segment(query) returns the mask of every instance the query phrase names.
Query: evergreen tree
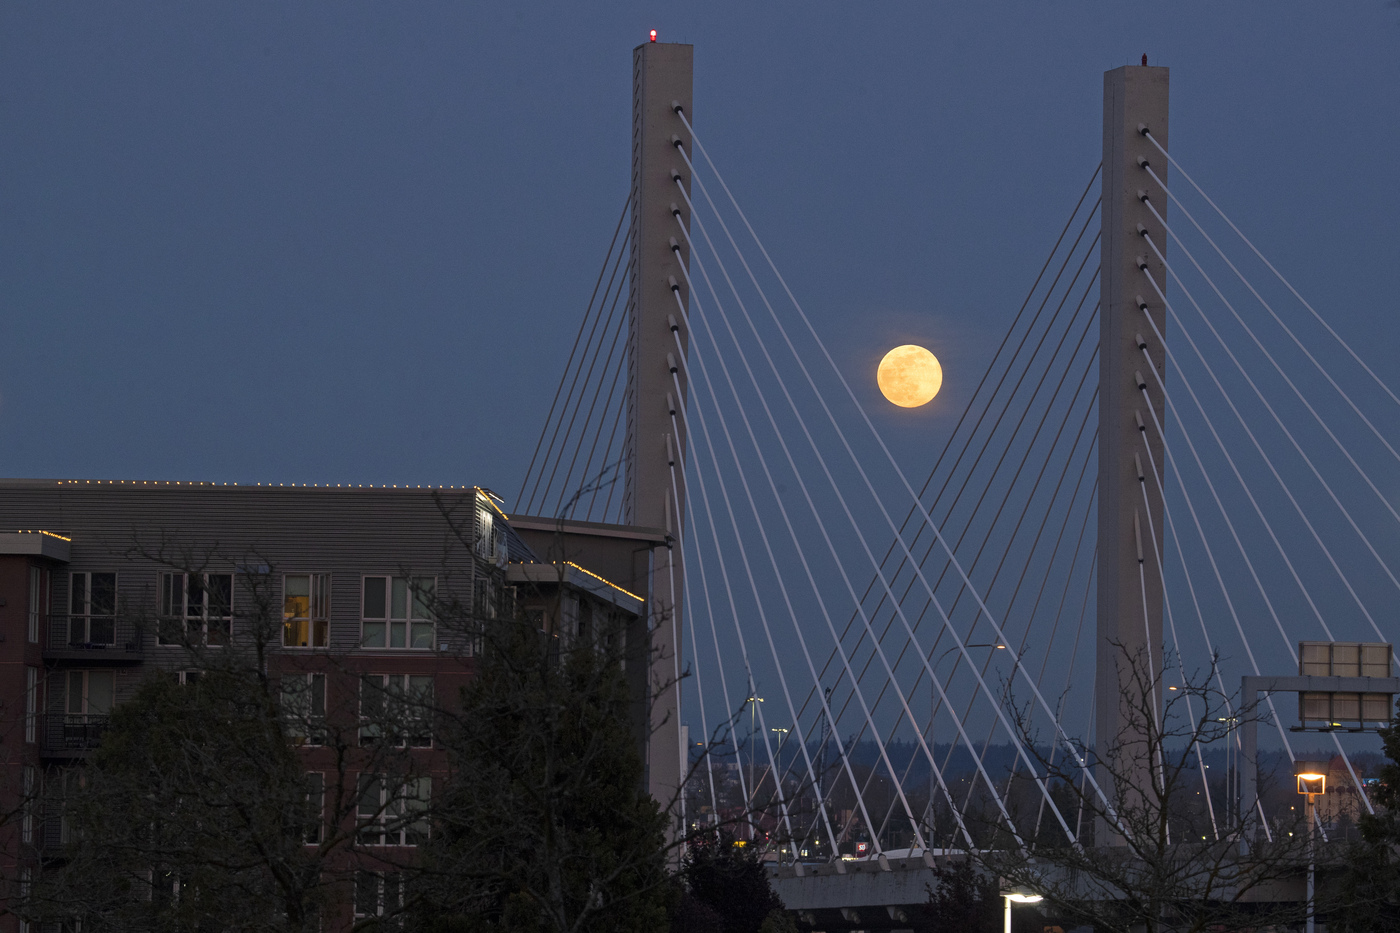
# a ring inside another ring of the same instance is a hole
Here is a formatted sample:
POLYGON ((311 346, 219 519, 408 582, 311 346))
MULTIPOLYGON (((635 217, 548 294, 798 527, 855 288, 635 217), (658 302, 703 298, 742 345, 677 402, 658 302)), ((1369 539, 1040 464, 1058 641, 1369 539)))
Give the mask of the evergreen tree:
POLYGON ((641 757, 629 724, 629 699, 620 661, 621 632, 597 630, 589 640, 564 640, 520 620, 489 620, 475 678, 463 691, 460 710, 445 715, 439 739, 448 752, 452 771, 434 805, 433 836, 409 900, 414 928, 457 931, 650 931, 665 929, 674 888, 666 872, 665 816, 644 789, 641 757))
POLYGON ((177 684, 169 674, 148 679, 128 702, 116 707, 100 747, 87 767, 66 772, 62 795, 51 801, 59 808, 66 833, 65 860, 41 876, 26 912, 92 931, 308 931, 317 929, 318 909, 325 893, 319 859, 304 845, 320 821, 306 776, 285 735, 271 694, 259 678, 232 670, 214 670, 188 685, 177 684))
POLYGON ((725 835, 718 840, 707 836, 694 841, 683 863, 682 876, 685 893, 673 927, 698 933, 712 928, 718 933, 767 933, 793 927, 783 911, 784 905, 772 887, 757 850, 725 835))
POLYGON ((1371 799, 1377 808, 1374 814, 1360 816, 1361 841, 1353 846, 1344 861, 1335 897, 1328 898, 1320 905, 1330 929, 1339 933, 1400 933, 1400 780, 1400 727, 1380 732, 1387 762, 1380 770, 1379 783, 1369 790, 1371 799))
POLYGON ((938 862, 933 868, 937 886, 930 886, 928 900, 917 919, 917 933, 996 933, 1002 922, 1002 903, 996 877, 979 870, 970 859, 956 862, 938 862))

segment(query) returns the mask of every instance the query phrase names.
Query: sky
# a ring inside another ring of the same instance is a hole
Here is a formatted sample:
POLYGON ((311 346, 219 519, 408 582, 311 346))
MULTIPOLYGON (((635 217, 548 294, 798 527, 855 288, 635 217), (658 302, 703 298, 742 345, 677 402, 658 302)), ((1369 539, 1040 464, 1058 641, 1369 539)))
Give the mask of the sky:
POLYGON ((0 16, 0 413, 0 475, 253 482, 472 483, 517 490, 628 185, 630 49, 655 27, 663 39, 695 44, 695 122, 784 271, 915 474, 944 437, 1100 155, 1101 72, 1141 58, 1172 67, 1172 149, 1341 328, 1387 366, 1400 348, 1394 296, 1400 292, 1400 188, 1389 168, 1400 145, 1400 10, 1380 0, 1340 3, 1082 3, 464 4, 458 3, 6 4, 0 16), (945 392, 912 415, 877 403, 873 367, 891 345, 929 345, 945 364, 945 392))
POLYGON ((1318 2, 648 3, 248 2, 233 4, 4 4, 0 15, 0 476, 236 482, 484 485, 512 496, 519 487, 625 197, 629 178, 631 49, 648 34, 695 45, 694 126, 904 470, 917 481, 928 473, 1101 156, 1103 72, 1142 59, 1171 68, 1171 151, 1390 385, 1400 384, 1400 187, 1394 172, 1400 129, 1400 6, 1386 0, 1318 2), (943 361, 944 389, 928 407, 905 411, 880 400, 873 373, 885 351, 904 342, 927 346, 943 361))

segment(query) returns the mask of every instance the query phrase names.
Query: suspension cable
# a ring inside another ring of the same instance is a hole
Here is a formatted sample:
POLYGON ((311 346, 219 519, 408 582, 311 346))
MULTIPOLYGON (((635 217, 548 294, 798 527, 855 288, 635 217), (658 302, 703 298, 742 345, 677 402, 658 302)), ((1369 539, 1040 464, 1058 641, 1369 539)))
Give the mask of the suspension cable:
MULTIPOLYGON (((1352 517, 1351 514, 1332 490, 1330 486, 1323 477, 1303 448, 1297 441, 1292 433, 1267 399, 1227 347, 1227 351, 1238 368, 1257 396, 1273 418, 1275 422, 1283 432, 1299 455, 1307 465, 1314 476, 1327 492, 1329 496, 1361 540, 1398 590, 1400 590, 1400 581, 1392 571, 1361 529, 1352 517)), ((1187 254, 1194 264, 1195 260, 1183 246, 1183 251, 1187 254)), ((1386 502, 1387 507, 1394 515, 1394 509, 1386 502)), ((1217 333, 1217 340, 1224 342, 1217 333)), ((1233 311, 1233 308, 1226 302, 1227 306, 1233 311)), ((1177 240, 1178 245, 1181 246, 1179 238, 1177 240)), ((1343 451, 1346 455, 1350 459, 1350 455, 1343 451)), ((1376 633, 1380 636, 1379 628, 1376 633)), ((1333 437, 1334 443, 1336 440, 1335 435, 1333 437)), ((1375 489, 1372 483, 1370 488, 1375 489)), ((1368 485, 1370 483, 1369 478, 1367 478, 1368 485)), ((1331 434, 1330 428, 1327 433, 1331 434)), ((1215 332, 1213 326, 1211 331, 1215 332)), ((1216 290, 1217 295, 1221 294, 1216 290)), ((1220 296, 1223 302, 1223 296, 1220 296)), ((1238 315, 1236 317, 1238 321, 1238 315)))
MULTIPOLYGON (((699 270, 714 300, 714 306, 725 326, 754 387, 777 438, 782 446, 790 466, 796 475, 814 515, 822 529, 823 536, 827 541, 833 557, 839 567, 841 563, 822 521, 819 512, 811 501, 801 477, 783 439, 771 410, 758 387, 757 381, 743 348, 732 328, 717 291, 704 265, 699 259, 699 252, 690 238, 689 232, 677 217, 678 224, 685 233, 688 244, 691 250, 692 266, 699 270)), ((808 563, 798 535, 790 520, 787 510, 779 494, 763 453, 746 414, 741 403, 739 413, 779 509, 785 525, 794 544, 796 552, 814 592, 818 590, 815 578, 808 563)), ((774 559, 773 564, 784 599, 787 603, 790 615, 814 683, 819 684, 819 679, 807 648, 806 641, 797 622, 796 615, 788 598, 786 588, 782 582, 782 578, 774 559)), ((731 392, 737 402, 741 399, 733 381, 723 353, 719 352, 718 343, 708 321, 702 314, 701 322, 705 327, 711 344, 715 349, 716 356, 731 392)), ((870 711, 866 705, 858 682, 850 667, 843 650, 842 657, 849 678, 851 679, 853 690, 860 698, 860 702, 867 719, 873 722, 870 711)), ((921 834, 901 786, 898 791, 917 839, 921 847, 925 847, 921 834)), ((830 632, 835 640, 837 650, 841 649, 840 639, 836 637, 835 628, 827 612, 824 600, 819 599, 818 603, 830 632)), ((688 269, 682 264, 682 270, 692 297, 696 296, 696 290, 688 269)), ((673 290, 679 310, 689 330, 691 325, 680 299, 678 291, 673 290)), ((713 250, 713 245, 710 241, 703 224, 692 211, 692 221, 700 230, 713 250)), ((836 723, 832 716, 823 695, 823 711, 834 729, 836 729, 836 723)), ((880 752, 893 777, 893 766, 889 761, 887 751, 880 745, 880 752)), ((747 481, 744 477, 736 452, 735 456, 736 466, 740 466, 740 475, 747 494, 748 490, 747 481)), ((763 536, 765 546, 769 551, 770 561, 774 558, 768 545, 767 538, 760 524, 760 532, 763 536)), ((673 330, 679 352, 679 334, 673 330)), ((800 716, 795 709, 793 714, 795 722, 800 716)), ((721 270, 728 279, 728 274, 720 262, 721 270)), ((850 775, 854 789, 855 781, 853 771, 850 775)), ((845 755, 843 750, 842 754, 844 762, 845 755)), ((753 499, 750 497, 751 509, 753 499)), ((889 671, 892 679, 894 673, 889 671)), ((715 404, 718 408, 718 399, 715 404)))
MULTIPOLYGON (((898 477, 906 491, 917 507, 937 540, 943 547, 953 565, 972 593, 978 607, 987 617, 989 622, 1002 640, 1006 640, 1000 624, 992 614, 971 582, 951 548, 944 537, 940 528, 934 521, 913 489, 903 471, 899 466, 876 428, 840 370, 813 326, 770 257, 729 190, 722 177, 697 137, 693 134, 693 130, 683 112, 678 107, 677 112, 691 134, 695 145, 705 157, 716 178, 724 188, 736 210, 775 275, 792 303, 800 318, 817 344, 832 370, 845 390, 849 399, 859 413, 898 477)), ((880 498, 875 494, 873 486, 846 439, 835 420, 802 361, 786 335, 786 330, 773 314, 774 318, 789 347, 812 388, 836 428, 838 434, 876 502, 881 514, 889 525, 901 547, 912 561, 913 557, 907 545, 880 498)), ((1030 687, 1038 702, 1052 722, 1060 738, 1068 743, 1069 737, 1059 722, 1054 719, 1054 713, 1029 674, 1019 662, 1019 656, 1013 656, 1012 660, 1030 687)), ((1103 804, 1111 811, 1112 805, 1091 774, 1088 779, 1095 788, 1103 804)), ((944 620, 960 650, 966 653, 962 640, 952 628, 951 621, 944 616, 944 620)), ((705 193, 705 187, 695 175, 688 156, 682 147, 677 148, 692 171, 692 177, 705 193)), ((937 605, 938 601, 925 579, 921 567, 915 566, 912 570, 919 576, 937 605)), ((1071 749, 1081 767, 1088 770, 1087 763, 1071 743, 1071 749)), ((1036 779, 1047 796, 1049 792, 1037 773, 1036 779)), ((996 711, 999 717, 1004 719, 1004 714, 998 707, 996 711)), ((1009 723, 1004 723, 1009 733, 1014 734, 1009 723)), ((1013 737, 1013 741, 1018 747, 1022 744, 1013 737)), ((1028 767, 1035 773, 1034 766, 1028 762, 1028 767)), ((1067 824, 1064 828, 1068 834, 1067 824)), ((744 261, 745 269, 749 268, 744 261)), ((1118 822, 1115 814, 1114 821, 1118 822)), ((1008 646, 1008 651, 1013 650, 1008 646)), ((723 227, 722 217, 720 221, 723 227)), ((755 286, 758 287, 755 279, 755 286)))
MULTIPOLYGON (((1183 431, 1182 435, 1186 442, 1204 477, 1214 499, 1223 516, 1233 538, 1259 591, 1281 637, 1284 641, 1295 664, 1298 660, 1296 649, 1284 629, 1281 621, 1266 590, 1258 576, 1230 519, 1209 477, 1205 472, 1205 468, 1198 455, 1189 435, 1183 431)), ((1183 378, 1182 383, 1190 394, 1208 428, 1212 434, 1250 501, 1271 537, 1289 569, 1314 611, 1326 634, 1331 639, 1330 630, 1293 568, 1292 562, 1288 558, 1269 523, 1259 508, 1224 444, 1220 438, 1189 382, 1183 378)), ((1341 746, 1339 738, 1333 733, 1333 738, 1339 751, 1347 762, 1359 794, 1369 813, 1375 813, 1364 788, 1351 767, 1350 762, 1341 746)), ((1167 346, 1150 315, 1144 314, 1163 346, 1172 365, 1180 372, 1180 368, 1170 350, 1167 346)), ((1180 320, 1151 276, 1147 277, 1180 327, 1180 320)), ((1161 387, 1167 404, 1180 423, 1180 419, 1170 398, 1166 393, 1164 383, 1161 387)), ((1147 357, 1149 364, 1147 368, 1151 370, 1161 385, 1161 377, 1155 365, 1151 365, 1151 358, 1147 357)), ((1146 358, 1146 351, 1144 347, 1143 352, 1146 358)), ((1145 389, 1142 389, 1144 396, 1146 396, 1145 389)), ((1144 237, 1150 241, 1151 237, 1144 237)))
MULTIPOLYGON (((832 476, 819 449, 811 435, 810 432, 801 416, 800 410, 796 406, 786 388, 787 387, 782 385, 780 378, 780 386, 782 386, 784 395, 792 408, 812 449, 828 480, 836 494, 849 521, 852 527, 857 532, 857 537, 866 552, 868 558, 877 569, 877 573, 879 572, 878 568, 878 564, 875 560, 873 553, 870 549, 868 544, 865 540, 863 532, 861 532, 859 525, 855 520, 846 501, 844 496, 841 492, 839 485, 832 476)), ((695 222, 696 214, 693 206, 690 202, 688 192, 686 192, 683 185, 677 184, 678 189, 691 207, 692 222, 695 222)), ((770 366, 774 366, 775 373, 776 369, 771 358, 767 353, 766 348, 760 339, 759 345, 765 356, 768 360, 770 366)), ((741 310, 744 314, 751 328, 753 327, 752 319, 748 316, 745 307, 741 301, 739 304, 741 310)), ((1010 728, 1007 724, 1008 733, 1012 739, 1013 743, 1016 743, 1019 748, 1019 743, 1014 733, 1010 728)), ((1005 814, 1004 803, 998 798, 997 802, 999 807, 1001 807, 1008 821, 1008 825, 1010 825, 1009 814, 1005 814)), ((912 631, 907 620, 903 618, 902 610, 899 610, 902 619, 912 638, 912 631)), ((696 183, 706 195, 708 200, 708 195, 703 184, 697 177, 696 183)), ((884 580, 883 575, 881 575, 882 582, 888 589, 888 582, 884 580)), ((975 755, 975 750, 971 745, 969 739, 969 747, 975 755)), ((1010 826, 1011 830, 1014 836, 1015 832, 1014 826, 1010 826)), ((1000 710, 996 710, 998 715, 1004 717, 1000 710)), ((712 211, 714 208, 713 201, 710 201, 712 211)), ((720 221, 722 228, 724 225, 721 217, 720 221)), ((991 698, 990 691, 988 690, 989 699, 991 698)), ((679 225, 683 230, 685 225, 679 225)), ((1048 795, 1048 790, 1042 791, 1048 795)), ((933 681, 937 683, 936 676, 933 681)), ((724 271, 723 265, 721 264, 722 271, 724 271)), ((716 216, 718 216, 718 212, 715 210, 716 216)), ((1024 749, 1021 749, 1021 750, 1024 755, 1024 749)), ((931 668, 929 673, 932 675, 931 668)), ((927 666, 927 660, 924 665, 927 666)), ((988 786, 994 787, 994 784, 988 786)), ((703 233, 703 225, 701 228, 703 233)), ((1019 835, 1017 837, 1019 842, 1019 835)), ((741 262, 743 261, 741 256, 741 262)), ((838 561, 838 567, 840 566, 838 561)), ((941 686, 938 688, 941 690, 941 686)))
POLYGON ((600 271, 587 307, 588 309, 577 333, 553 400, 542 427, 541 433, 517 498, 517 503, 525 499, 525 488, 528 483, 563 389, 584 331, 587 325, 596 296, 609 262, 613 255, 613 250, 631 205, 631 195, 629 191, 600 271))
MULTIPOLYGON (((816 773, 811 761, 806 741, 801 732, 801 728, 782 667, 777 649, 765 614, 760 603, 758 607, 758 614, 763 626, 786 702, 795 727, 799 729, 799 745, 814 787, 817 783, 816 773)), ((720 405, 718 395, 710 378, 707 367, 697 345, 695 349, 696 360, 702 378, 711 398, 736 466, 740 468, 740 477, 751 511, 756 513, 756 505, 746 479, 742 473, 742 463, 737 453, 720 405)), ((759 529, 764 546, 777 577, 779 588, 792 620, 794 629, 797 632, 805 653, 806 647, 796 620, 796 614, 792 607, 782 576, 778 571, 776 559, 761 523, 759 529)), ((677 330, 673 328, 672 335, 676 343, 677 360, 680 364, 689 367, 677 330)), ((836 836, 827 821, 826 826, 832 845, 832 851, 836 852, 837 844, 836 836)), ((750 570, 748 572, 756 604, 760 601, 758 589, 750 570)), ((673 295, 683 316, 686 316, 684 306, 677 291, 673 290, 673 295)), ((706 431, 706 442, 710 444, 710 439, 697 403, 697 413, 701 420, 702 430, 706 431)), ((700 306, 697 293, 692 288, 691 297, 698 311, 700 306)), ((781 779, 775 766, 774 774, 775 785, 781 786, 781 779)), ((672 373, 678 395, 680 390, 678 375, 674 372, 672 373)), ((749 566, 741 543, 740 550, 747 571, 749 566)), ((716 478, 720 477, 717 459, 714 464, 716 478)), ((692 253, 691 261, 694 265, 699 258, 692 253)), ((736 539, 741 537, 735 524, 736 539)), ((824 821, 826 814, 823 806, 822 813, 824 821)), ((687 367, 687 380, 691 376, 687 367)), ((722 356, 716 353, 722 364, 722 356)), ((726 490, 725 497, 728 505, 728 496, 726 490)), ((689 331, 690 325, 687 319, 686 324, 689 331)), ((721 491, 725 487, 721 482, 721 491)))
MULTIPOLYGON (((1216 211, 1221 217, 1250 248, 1254 253, 1307 309, 1312 315, 1370 376, 1376 383, 1396 404, 1400 406, 1400 398, 1383 383, 1375 373, 1350 346, 1279 272, 1191 177, 1148 131, 1143 134, 1156 146, 1176 169, 1216 211)), ((1170 195, 1170 190, 1163 187, 1170 195)))

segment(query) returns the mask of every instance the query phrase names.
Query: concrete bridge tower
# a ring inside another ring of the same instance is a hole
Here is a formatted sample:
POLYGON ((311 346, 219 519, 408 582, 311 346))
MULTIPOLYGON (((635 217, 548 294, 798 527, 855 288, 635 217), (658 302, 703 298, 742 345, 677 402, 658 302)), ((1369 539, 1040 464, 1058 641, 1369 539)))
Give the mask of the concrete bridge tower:
MULTIPOLYGON (((1164 217, 1168 198, 1140 163, 1146 159, 1160 178, 1166 179, 1167 162, 1141 131, 1145 127, 1163 147, 1167 148, 1169 69, 1142 65, 1109 70, 1104 79, 1100 336, 1096 717, 1096 752, 1101 758, 1114 749, 1126 769, 1139 772, 1129 786, 1148 788, 1151 768, 1140 719, 1129 708, 1143 700, 1142 690, 1129 682, 1128 664, 1151 665, 1157 675, 1163 666, 1163 589, 1157 556, 1162 548, 1163 501, 1150 464, 1163 468, 1163 443, 1155 425, 1165 425, 1165 404, 1160 388, 1166 379, 1165 350, 1144 318, 1144 306, 1162 334, 1166 333, 1165 307, 1144 276, 1142 267, 1165 290, 1165 269, 1141 234, 1145 229, 1164 250, 1165 234, 1141 198, 1145 194, 1164 217), (1149 372, 1142 343, 1163 382, 1149 372), (1152 411, 1148 410, 1141 387, 1145 385, 1152 411)), ((1105 793, 1114 793, 1114 783, 1100 766, 1098 780, 1105 793)), ((1161 684, 1156 681, 1150 691, 1154 710, 1162 709, 1161 684)))
POLYGON ((672 210, 679 210, 682 223, 689 227, 689 210, 675 183, 678 176, 689 191, 691 176, 676 144, 691 154, 691 137, 675 109, 678 104, 691 121, 693 46, 652 41, 638 46, 633 53, 633 119, 631 185, 631 236, 632 270, 629 295, 626 521, 633 525, 666 529, 673 544, 653 551, 648 597, 651 658, 647 691, 651 715, 647 760, 649 791, 663 806, 676 796, 684 771, 675 673, 683 622, 684 569, 681 543, 684 521, 685 485, 682 467, 687 449, 683 414, 687 385, 684 349, 688 347, 688 330, 677 308, 677 294, 688 309, 688 291, 680 263, 689 261, 689 252, 672 210), (672 405, 677 409, 673 430, 672 405))

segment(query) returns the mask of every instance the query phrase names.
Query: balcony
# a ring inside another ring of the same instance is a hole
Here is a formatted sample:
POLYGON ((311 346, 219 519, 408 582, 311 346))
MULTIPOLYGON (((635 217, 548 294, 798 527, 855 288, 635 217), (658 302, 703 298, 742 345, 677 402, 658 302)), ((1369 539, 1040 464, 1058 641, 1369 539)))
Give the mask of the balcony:
POLYGON ((86 714, 45 714, 40 717, 42 728, 42 753, 49 757, 82 757, 98 746, 109 721, 108 715, 86 714))
POLYGON ((134 623, 109 616, 84 616, 63 614, 49 616, 44 651, 45 657, 56 660, 74 660, 86 665, 107 663, 134 664, 142 660, 141 633, 134 623))

